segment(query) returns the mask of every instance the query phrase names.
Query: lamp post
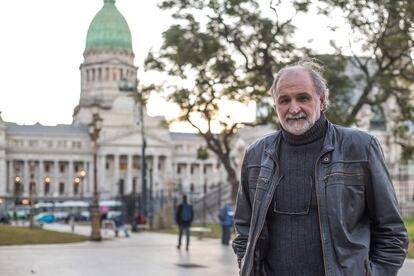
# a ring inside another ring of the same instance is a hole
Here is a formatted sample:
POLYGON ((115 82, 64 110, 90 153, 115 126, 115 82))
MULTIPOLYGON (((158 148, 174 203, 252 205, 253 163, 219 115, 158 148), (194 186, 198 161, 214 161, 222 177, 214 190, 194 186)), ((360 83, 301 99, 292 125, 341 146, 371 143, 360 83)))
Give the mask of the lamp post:
POLYGON ((93 143, 93 162, 94 166, 93 175, 94 182, 93 183, 93 195, 91 207, 91 225, 92 229, 90 237, 90 241, 101 241, 102 239, 100 231, 100 220, 99 205, 99 201, 97 187, 97 142, 100 132, 102 128, 102 119, 99 115, 97 111, 92 112, 92 121, 89 125, 89 133, 91 140, 93 143))
POLYGON ((86 171, 82 169, 83 170, 79 171, 78 176, 80 180, 80 199, 83 200, 84 192, 84 183, 83 181, 86 175, 86 171))
POLYGON ((119 87, 120 91, 129 92, 133 92, 134 98, 139 105, 139 118, 140 130, 142 139, 141 156, 141 177, 142 191, 140 209, 146 219, 148 214, 147 209, 147 193, 146 170, 147 169, 146 162, 146 140, 144 124, 144 101, 143 94, 138 92, 138 80, 132 82, 125 80, 121 80, 119 87))

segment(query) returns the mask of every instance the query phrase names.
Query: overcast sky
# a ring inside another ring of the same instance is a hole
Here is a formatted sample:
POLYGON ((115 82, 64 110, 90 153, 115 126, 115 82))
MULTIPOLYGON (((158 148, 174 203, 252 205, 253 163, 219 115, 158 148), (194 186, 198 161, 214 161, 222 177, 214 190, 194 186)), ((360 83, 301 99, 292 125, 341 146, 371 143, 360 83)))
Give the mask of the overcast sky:
MULTIPOLYGON (((88 27, 96 13, 103 7, 103 0, 36 0, 10 0, 2 2, 0 13, 0 109, 3 120, 23 124, 32 124, 39 122, 45 125, 53 125, 61 123, 70 124, 72 120, 72 112, 79 100, 80 88, 80 74, 79 67, 83 60, 83 54, 88 27)), ((173 22, 166 12, 160 11, 156 6, 157 1, 117 0, 116 5, 127 21, 131 30, 135 55, 135 63, 138 67, 142 67, 143 61, 151 47, 157 49, 161 44, 161 34, 173 22)), ((322 51, 328 51, 327 44, 328 38, 321 28, 327 24, 315 17, 310 23, 307 18, 300 20, 299 36, 302 43, 307 43, 308 39, 312 37, 322 51)), ((149 107, 150 115, 158 115, 173 112, 174 108, 167 108, 163 105, 156 105, 164 108, 149 107)))

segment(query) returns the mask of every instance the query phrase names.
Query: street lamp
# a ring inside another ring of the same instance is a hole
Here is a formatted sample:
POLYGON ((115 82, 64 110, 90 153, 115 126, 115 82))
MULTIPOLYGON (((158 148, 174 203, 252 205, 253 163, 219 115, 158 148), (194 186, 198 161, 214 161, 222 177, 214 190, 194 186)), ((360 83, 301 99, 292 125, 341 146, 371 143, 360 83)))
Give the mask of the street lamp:
POLYGON ((102 239, 100 231, 100 220, 99 205, 99 201, 97 187, 97 142, 100 132, 102 128, 102 119, 99 115, 97 111, 92 112, 92 122, 88 125, 90 138, 93 143, 93 162, 94 166, 93 175, 94 182, 93 183, 93 197, 91 207, 91 225, 92 229, 90 237, 90 240, 95 241, 101 241, 102 239))
POLYGON ((141 156, 141 170, 142 192, 142 204, 140 204, 141 213, 144 215, 145 219, 147 218, 147 194, 146 171, 146 139, 144 125, 144 103, 143 92, 139 93, 138 88, 138 80, 132 82, 125 80, 121 80, 119 87, 120 91, 136 93, 133 95, 136 102, 139 103, 139 116, 140 130, 142 139, 141 156))

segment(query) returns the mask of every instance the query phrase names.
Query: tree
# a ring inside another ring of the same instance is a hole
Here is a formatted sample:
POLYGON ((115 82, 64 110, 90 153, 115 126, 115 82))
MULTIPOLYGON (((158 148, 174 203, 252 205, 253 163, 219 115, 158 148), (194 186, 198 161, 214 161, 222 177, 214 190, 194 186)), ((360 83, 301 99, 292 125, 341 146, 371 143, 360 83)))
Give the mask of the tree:
MULTIPOLYGON (((395 101, 395 109, 387 115, 388 119, 393 121, 393 129, 403 149, 402 159, 406 160, 412 157, 414 146, 410 144, 409 125, 413 123, 414 115, 414 109, 413 105, 414 99, 411 87, 414 80, 414 67, 412 55, 414 48, 413 42, 414 20, 414 2, 410 0, 322 0, 322 2, 329 5, 320 10, 322 14, 329 14, 335 9, 341 9, 344 17, 353 30, 349 40, 352 56, 348 60, 357 71, 358 77, 355 98, 351 105, 343 115, 343 124, 349 125, 357 122, 357 115, 365 105, 374 106, 388 104, 391 100, 395 101)), ((342 53, 344 49, 334 44, 338 53, 342 53)))
POLYGON ((227 173, 227 179, 232 188, 232 199, 235 200, 239 183, 231 153, 231 143, 239 127, 249 123, 236 121, 230 114, 224 118, 220 118, 219 110, 220 100, 232 100, 244 103, 255 101, 259 110, 266 110, 260 118, 258 122, 268 122, 270 118, 274 119, 271 105, 264 100, 273 81, 273 75, 282 64, 294 60, 301 51, 296 49, 291 41, 294 31, 292 20, 297 13, 306 10, 309 1, 297 1, 292 4, 296 11, 290 16, 282 18, 277 12, 277 7, 283 1, 270 1, 269 9, 272 13, 272 18, 264 16, 260 5, 254 0, 166 0, 159 5, 161 9, 174 10, 173 17, 178 21, 163 33, 163 44, 159 52, 149 54, 146 60, 146 69, 165 72, 179 80, 180 84, 170 86, 166 89, 170 91, 169 99, 180 106, 181 112, 179 119, 190 123, 206 141, 208 149, 218 156, 227 173), (206 128, 201 127, 193 120, 196 114, 206 122, 206 128), (215 122, 219 122, 220 130, 217 134, 212 128, 215 122))

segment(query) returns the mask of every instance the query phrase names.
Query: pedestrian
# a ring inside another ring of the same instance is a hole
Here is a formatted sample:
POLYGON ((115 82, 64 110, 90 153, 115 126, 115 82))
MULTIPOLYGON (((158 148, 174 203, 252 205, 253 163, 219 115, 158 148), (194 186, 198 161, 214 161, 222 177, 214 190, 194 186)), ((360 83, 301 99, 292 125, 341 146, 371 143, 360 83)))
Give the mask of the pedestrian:
POLYGON ((378 140, 373 136, 357 129, 347 128, 332 124, 324 115, 328 102, 329 93, 320 65, 312 61, 302 61, 279 70, 271 89, 272 95, 281 130, 268 135, 249 146, 245 152, 234 220, 237 235, 233 242, 233 247, 238 259, 241 275, 288 275, 327 276, 340 275, 344 276, 359 275, 391 276, 396 275, 406 256, 408 244, 407 234, 396 197, 378 140))
POLYGON ((231 208, 229 203, 225 203, 223 207, 219 210, 218 218, 219 218, 222 229, 222 244, 228 246, 229 244, 231 229, 233 225, 233 221, 234 211, 232 207, 231 208))
POLYGON ((74 214, 70 214, 69 217, 69 224, 71 228, 71 232, 75 232, 75 216, 74 214))
POLYGON ((188 252, 190 240, 190 228, 193 218, 193 210, 192 206, 187 200, 187 196, 183 195, 182 201, 178 206, 176 212, 176 224, 177 222, 179 228, 177 249, 181 249, 181 243, 183 232, 185 232, 186 238, 186 248, 185 248, 188 252))
POLYGON ((123 231, 125 236, 125 237, 129 237, 129 234, 127 225, 125 225, 122 215, 116 215, 118 216, 114 216, 113 219, 115 226, 115 236, 118 237, 118 235, 119 231, 123 231))

